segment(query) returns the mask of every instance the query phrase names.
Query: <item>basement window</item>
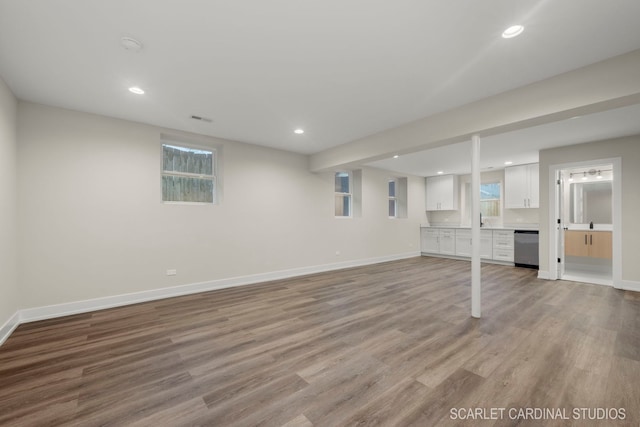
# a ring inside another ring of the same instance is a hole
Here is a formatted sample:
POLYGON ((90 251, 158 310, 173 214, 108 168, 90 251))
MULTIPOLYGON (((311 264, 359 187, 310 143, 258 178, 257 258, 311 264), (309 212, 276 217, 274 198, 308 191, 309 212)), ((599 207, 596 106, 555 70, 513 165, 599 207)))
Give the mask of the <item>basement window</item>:
POLYGON ((389 218, 397 218, 397 203, 398 201, 396 195, 396 180, 392 179, 388 181, 388 212, 389 218))
POLYGON ((216 151, 212 149, 206 149, 163 143, 162 148, 162 202, 177 202, 211 204, 216 203, 216 151))
POLYGON ((485 184, 481 184, 480 191, 480 210, 484 218, 495 218, 500 217, 500 210, 501 192, 500 183, 489 183, 485 184))
POLYGON ((349 172, 335 172, 335 217, 352 217, 352 174, 349 172))
MULTIPOLYGON (((502 191, 500 182, 492 182, 490 183, 482 183, 480 186, 480 211, 484 223, 488 225, 494 226, 500 223, 502 207, 502 191)), ((465 186, 465 198, 464 221, 465 224, 471 224, 472 206, 471 184, 469 181, 465 186)))
POLYGON ((396 177, 388 180, 388 215, 390 219, 403 218, 407 218, 407 177, 396 177))

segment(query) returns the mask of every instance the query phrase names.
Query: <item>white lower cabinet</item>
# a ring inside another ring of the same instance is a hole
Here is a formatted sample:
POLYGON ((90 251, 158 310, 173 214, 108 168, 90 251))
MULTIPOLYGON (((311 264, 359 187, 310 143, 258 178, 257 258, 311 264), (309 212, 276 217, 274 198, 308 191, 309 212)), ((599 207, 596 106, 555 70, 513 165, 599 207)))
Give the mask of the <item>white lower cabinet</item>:
MULTIPOLYGON (((471 229, 435 228, 425 227, 421 229, 421 252, 426 253, 445 255, 452 255, 462 257, 471 257, 472 247, 471 229)), ((488 230, 482 229, 480 239, 480 255, 482 259, 504 262, 513 262, 513 230, 488 230)))
POLYGON ((456 255, 461 256, 470 257, 472 254, 472 243, 471 230, 463 229, 457 229, 456 232, 456 255))
MULTIPOLYGON (((472 253, 472 234, 470 229, 456 229, 456 255, 459 256, 471 257, 472 253)), ((492 259, 493 249, 493 234, 491 230, 481 230, 480 243, 480 256, 484 259, 492 259)))
POLYGON ((455 255, 455 229, 435 228, 421 228, 421 251, 427 253, 450 255, 455 255))
POLYGON ((486 259, 493 259, 493 232, 490 230, 481 230, 480 243, 480 254, 481 258, 486 259))
POLYGON ((440 249, 439 253, 447 255, 455 255, 455 231, 457 230, 451 229, 441 229, 439 237, 440 239, 440 249))
POLYGON ((431 228, 421 228, 421 251, 428 253, 439 253, 439 230, 431 228))
POLYGON ((498 261, 513 262, 514 260, 514 230, 493 230, 493 259, 498 261))

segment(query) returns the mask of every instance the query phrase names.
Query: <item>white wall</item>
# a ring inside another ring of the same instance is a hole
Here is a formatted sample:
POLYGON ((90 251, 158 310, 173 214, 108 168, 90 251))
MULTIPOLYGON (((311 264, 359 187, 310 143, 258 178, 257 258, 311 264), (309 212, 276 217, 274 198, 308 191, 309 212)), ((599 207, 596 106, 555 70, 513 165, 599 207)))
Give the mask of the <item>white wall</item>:
POLYGON ((0 229, 0 343, 3 337, 3 326, 16 312, 19 307, 17 264, 16 265, 17 225, 17 202, 16 181, 17 173, 16 169, 17 163, 16 115, 17 107, 17 100, 1 78, 0 80, 0 229))
POLYGON ((544 150, 540 152, 540 219, 540 271, 549 271, 549 249, 550 227, 548 215, 549 207, 549 168, 553 165, 620 157, 622 160, 622 280, 640 283, 640 246, 637 241, 640 234, 640 222, 637 217, 640 210, 640 192, 637 187, 640 182, 640 135, 629 137, 544 150))
POLYGON ((392 174, 374 169, 363 169, 363 216, 353 219, 334 219, 334 179, 331 173, 315 174, 308 172, 308 157, 246 144, 168 131, 156 127, 24 102, 18 105, 20 241, 19 265, 23 307, 29 308, 240 276, 419 252, 419 224, 424 221, 424 184, 422 178, 409 177, 409 218, 393 220, 387 217, 387 180, 392 174), (160 203, 160 134, 171 134, 204 145, 222 147, 224 198, 218 206, 168 205, 160 203), (166 269, 177 269, 177 276, 165 276, 166 269))

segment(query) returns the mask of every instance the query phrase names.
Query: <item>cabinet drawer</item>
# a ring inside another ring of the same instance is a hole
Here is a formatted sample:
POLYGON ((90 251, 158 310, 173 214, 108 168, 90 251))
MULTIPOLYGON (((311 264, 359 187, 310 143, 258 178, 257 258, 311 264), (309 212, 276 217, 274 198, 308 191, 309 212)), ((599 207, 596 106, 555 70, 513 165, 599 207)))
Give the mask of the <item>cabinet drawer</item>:
POLYGON ((493 246, 497 249, 503 248, 506 249, 513 249, 513 238, 508 239, 500 238, 495 238, 494 236, 493 246))
POLYGON ((513 230, 493 230, 494 239, 495 237, 504 238, 513 238, 514 232, 513 230))
POLYGON ((456 237, 467 238, 471 238, 472 233, 471 230, 467 229, 457 229, 456 231, 455 229, 456 237))
POLYGON ((429 238, 437 238, 439 235, 439 230, 436 229, 424 228, 422 230, 426 237, 427 236, 429 238))
POLYGON ((440 236, 446 238, 454 238, 455 232, 455 230, 451 229, 440 229, 440 236))
POLYGON ((493 235, 493 245, 494 249, 513 249, 514 243, 514 234, 512 230, 507 231, 501 230, 494 230, 493 235))
POLYGON ((493 259, 496 260, 502 261, 513 262, 514 258, 514 254, 512 249, 511 249, 494 248, 493 253, 493 259))

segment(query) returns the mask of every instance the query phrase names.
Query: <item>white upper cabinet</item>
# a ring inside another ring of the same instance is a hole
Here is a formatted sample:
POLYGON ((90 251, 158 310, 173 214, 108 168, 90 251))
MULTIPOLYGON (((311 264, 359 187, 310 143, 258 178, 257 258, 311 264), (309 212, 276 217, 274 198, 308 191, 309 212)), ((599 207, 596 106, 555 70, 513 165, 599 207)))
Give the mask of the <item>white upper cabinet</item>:
POLYGON ((539 163, 509 167, 505 168, 505 201, 504 205, 506 209, 523 208, 539 208, 539 163))
POLYGON ((426 177, 426 211, 449 210, 458 210, 458 175, 440 175, 442 176, 426 177))
POLYGON ((530 184, 529 191, 530 189, 529 200, 529 208, 539 208, 539 163, 529 165, 529 180, 530 184))

